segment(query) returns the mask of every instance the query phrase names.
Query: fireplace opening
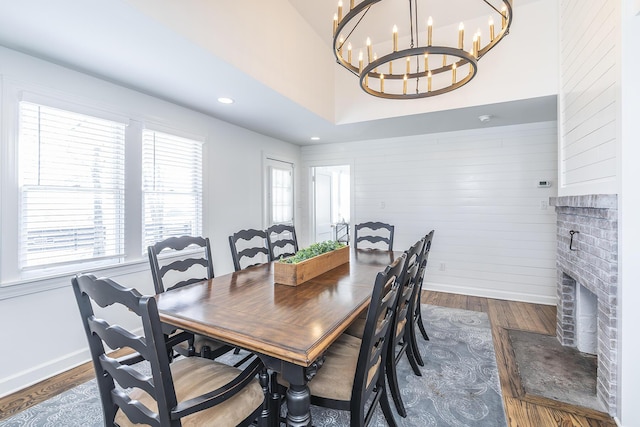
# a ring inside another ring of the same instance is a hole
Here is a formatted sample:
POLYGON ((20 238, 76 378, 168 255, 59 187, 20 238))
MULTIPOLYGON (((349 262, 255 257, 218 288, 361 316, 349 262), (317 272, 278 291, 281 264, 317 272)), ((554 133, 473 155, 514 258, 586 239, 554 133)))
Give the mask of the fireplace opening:
POLYGON ((597 331, 597 299, 596 295, 585 287, 581 285, 577 287, 576 302, 576 331, 577 347, 579 351, 597 356, 597 346, 598 342, 597 331))

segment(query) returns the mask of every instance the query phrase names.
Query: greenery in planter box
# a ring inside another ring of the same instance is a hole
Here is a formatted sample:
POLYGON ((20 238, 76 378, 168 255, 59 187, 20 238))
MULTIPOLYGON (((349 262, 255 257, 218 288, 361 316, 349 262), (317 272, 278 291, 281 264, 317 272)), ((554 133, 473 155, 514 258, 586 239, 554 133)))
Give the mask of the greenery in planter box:
POLYGON ((323 242, 315 243, 306 248, 300 249, 296 254, 290 257, 286 258, 281 258, 279 262, 291 264, 295 264, 308 259, 322 254, 328 252, 345 247, 346 245, 342 243, 335 241, 327 241, 323 242))

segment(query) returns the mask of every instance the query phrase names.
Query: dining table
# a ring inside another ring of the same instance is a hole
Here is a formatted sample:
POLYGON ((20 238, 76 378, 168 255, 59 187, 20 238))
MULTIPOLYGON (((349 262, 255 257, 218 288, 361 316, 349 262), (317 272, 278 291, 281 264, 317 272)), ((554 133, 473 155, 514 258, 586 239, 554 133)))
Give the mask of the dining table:
MULTIPOLYGON (((400 252, 373 250, 358 250, 351 248, 349 261, 297 286, 274 283, 274 262, 262 264, 169 291, 156 295, 160 317, 162 322, 239 347, 257 355, 268 369, 280 374, 289 384, 286 394, 287 413, 286 422, 289 427, 311 426, 310 395, 307 384, 321 368, 325 351, 368 307, 376 275, 394 261, 400 252)), ((279 425, 280 413, 263 416, 262 424, 279 425)))

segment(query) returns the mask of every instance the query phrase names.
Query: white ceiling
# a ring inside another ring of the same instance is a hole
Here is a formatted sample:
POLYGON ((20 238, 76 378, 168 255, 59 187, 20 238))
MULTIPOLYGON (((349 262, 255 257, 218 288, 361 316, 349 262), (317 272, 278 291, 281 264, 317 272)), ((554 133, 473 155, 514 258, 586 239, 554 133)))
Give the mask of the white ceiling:
MULTIPOLYGON (((322 118, 224 62, 214 55, 142 13, 124 0, 0 0, 0 44, 143 92, 275 138, 302 145, 311 144, 310 135, 321 136, 319 143, 352 141, 468 129, 484 126, 497 126, 556 119, 556 97, 552 96, 511 102, 349 124, 337 125, 322 118), (228 107, 215 101, 218 96, 230 96, 237 101, 228 107), (481 123, 477 116, 487 114, 494 118, 488 123, 481 123)), ((337 0, 288 0, 314 30, 323 37, 335 11, 337 0)), ((522 3, 537 0, 517 0, 522 3)), ((327 36, 327 49, 331 42, 327 36)))

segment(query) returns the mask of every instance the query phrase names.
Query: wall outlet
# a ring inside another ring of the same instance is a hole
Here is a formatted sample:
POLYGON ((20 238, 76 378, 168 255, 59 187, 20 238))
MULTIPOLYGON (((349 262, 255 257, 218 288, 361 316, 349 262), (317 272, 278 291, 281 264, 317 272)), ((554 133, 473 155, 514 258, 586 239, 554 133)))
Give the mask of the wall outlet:
POLYGON ((439 266, 439 270, 442 271, 446 271, 446 263, 442 262, 441 262, 439 266))
POLYGON ((540 201, 540 209, 543 210, 547 210, 548 208, 548 202, 547 200, 544 200, 540 201))

